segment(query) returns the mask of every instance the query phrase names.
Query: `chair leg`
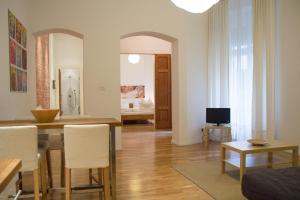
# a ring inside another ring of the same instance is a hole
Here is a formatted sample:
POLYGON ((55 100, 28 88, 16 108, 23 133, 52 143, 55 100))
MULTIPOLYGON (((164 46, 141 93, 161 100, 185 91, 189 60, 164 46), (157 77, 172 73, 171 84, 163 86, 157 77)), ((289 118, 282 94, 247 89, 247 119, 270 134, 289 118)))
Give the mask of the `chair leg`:
POLYGON ((65 168, 65 198, 66 200, 70 200, 72 199, 71 194, 71 169, 67 168, 65 168))
POLYGON ((46 156, 47 168, 48 173, 49 183, 50 188, 53 188, 53 178, 52 174, 51 161, 51 152, 49 148, 48 148, 46 152, 46 156))
POLYGON ((93 169, 89 168, 89 184, 92 185, 93 178, 92 175, 92 170, 93 169))
POLYGON ((105 200, 109 200, 111 199, 110 184, 110 180, 109 175, 110 169, 111 168, 107 167, 105 168, 104 169, 104 192, 105 200))
POLYGON ((63 149, 61 149, 61 186, 62 188, 65 187, 65 154, 63 149))
POLYGON ((18 173, 19 177, 19 181, 20 180, 18 185, 18 189, 21 190, 23 190, 22 177, 22 172, 20 172, 18 173))
POLYGON ((35 200, 39 200, 39 173, 38 169, 36 169, 33 171, 34 183, 34 198, 35 200))
POLYGON ((46 162, 46 158, 47 157, 43 156, 40 164, 41 168, 40 166, 41 182, 41 186, 43 197, 43 199, 47 199, 47 179, 46 164, 47 160, 46 162))
MULTIPOLYGON (((98 184, 101 185, 103 184, 103 169, 102 168, 98 168, 98 184)), ((103 191, 99 192, 99 200, 102 200, 102 192, 103 191)))

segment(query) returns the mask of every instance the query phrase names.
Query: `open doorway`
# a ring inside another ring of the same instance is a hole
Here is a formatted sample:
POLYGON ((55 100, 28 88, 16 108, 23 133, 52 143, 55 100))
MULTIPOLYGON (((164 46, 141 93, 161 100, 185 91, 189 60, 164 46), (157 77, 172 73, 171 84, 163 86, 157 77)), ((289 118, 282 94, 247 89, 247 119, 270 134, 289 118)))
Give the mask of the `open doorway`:
POLYGON ((70 31, 60 31, 56 30, 54 31, 46 31, 36 34, 36 67, 37 71, 36 75, 37 95, 37 106, 44 108, 60 108, 60 116, 74 116, 83 115, 84 110, 83 109, 83 37, 70 31))
POLYGON ((172 43, 152 36, 131 36, 121 39, 120 52, 121 92, 121 116, 123 123, 138 124, 143 123, 150 124, 157 129, 163 129, 172 130, 172 86, 171 65, 172 43))

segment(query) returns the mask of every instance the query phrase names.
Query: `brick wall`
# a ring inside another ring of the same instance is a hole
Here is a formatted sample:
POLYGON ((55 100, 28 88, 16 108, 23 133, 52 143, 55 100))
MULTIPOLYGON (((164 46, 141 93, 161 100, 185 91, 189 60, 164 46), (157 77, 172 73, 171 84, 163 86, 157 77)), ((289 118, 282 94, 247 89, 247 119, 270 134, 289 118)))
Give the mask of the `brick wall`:
POLYGON ((49 71, 49 36, 50 35, 47 34, 40 36, 37 37, 36 42, 36 90, 37 96, 36 94, 37 100, 37 106, 41 106, 46 109, 50 107, 50 92, 49 71))

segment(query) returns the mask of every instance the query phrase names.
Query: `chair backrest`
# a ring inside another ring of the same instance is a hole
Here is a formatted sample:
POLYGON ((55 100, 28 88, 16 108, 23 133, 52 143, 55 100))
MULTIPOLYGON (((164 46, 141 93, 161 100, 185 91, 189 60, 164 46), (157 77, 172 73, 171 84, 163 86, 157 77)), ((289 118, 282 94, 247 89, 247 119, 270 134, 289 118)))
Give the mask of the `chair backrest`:
POLYGON ((105 124, 102 125, 68 125, 64 126, 64 131, 65 153, 65 166, 68 168, 103 168, 109 166, 109 126, 105 124))
POLYGON ((22 166, 21 171, 32 171, 38 168, 38 155, 37 132, 37 126, 16 126, 14 127, 0 127, 0 159, 22 159, 22 166))

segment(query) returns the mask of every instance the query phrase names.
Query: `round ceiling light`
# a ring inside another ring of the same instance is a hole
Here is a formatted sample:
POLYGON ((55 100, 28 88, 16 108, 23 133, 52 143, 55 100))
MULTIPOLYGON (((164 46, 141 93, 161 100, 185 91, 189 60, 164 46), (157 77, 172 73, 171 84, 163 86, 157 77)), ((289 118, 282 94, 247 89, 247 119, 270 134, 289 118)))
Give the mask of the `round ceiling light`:
POLYGON ((128 61, 132 64, 137 64, 140 60, 140 55, 136 54, 129 54, 128 57, 128 61))
POLYGON ((215 4, 219 2, 219 0, 171 0, 176 6, 189 12, 194 13, 202 13, 206 11, 210 8, 215 4))

